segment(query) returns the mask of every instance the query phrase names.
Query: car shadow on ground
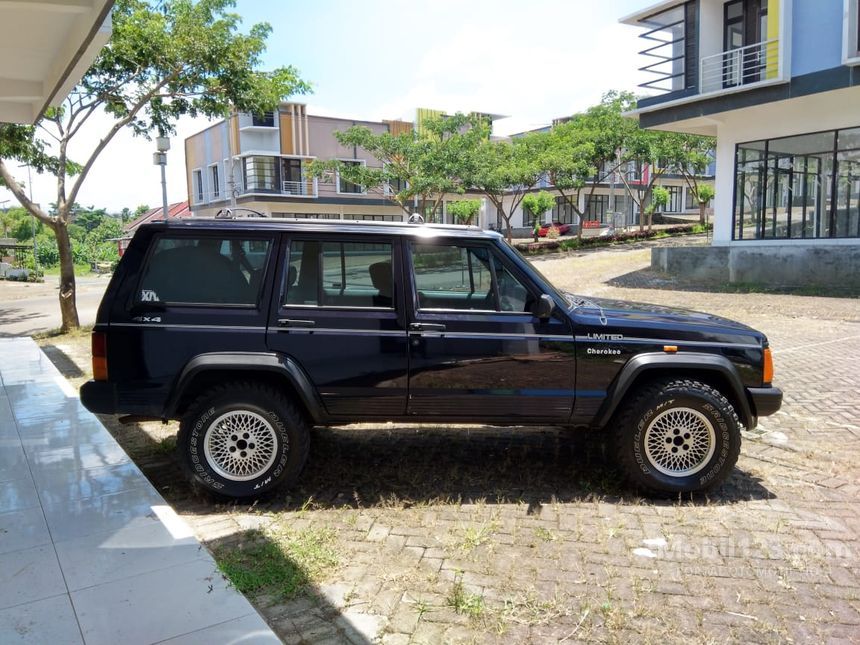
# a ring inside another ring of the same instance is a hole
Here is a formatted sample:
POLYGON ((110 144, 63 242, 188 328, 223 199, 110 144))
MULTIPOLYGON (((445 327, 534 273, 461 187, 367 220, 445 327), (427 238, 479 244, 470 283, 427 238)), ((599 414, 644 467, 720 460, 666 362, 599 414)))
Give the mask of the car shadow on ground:
MULTIPOLYGON (((387 427, 318 428, 314 432, 309 460, 298 486, 293 490, 273 495, 267 506, 285 510, 299 507, 312 497, 315 507, 351 507, 399 504, 405 506, 433 503, 527 503, 532 507, 551 502, 567 503, 598 498, 610 503, 638 501, 653 504, 674 504, 679 500, 643 500, 627 486, 614 464, 611 446, 597 432, 577 433, 559 428, 505 428, 482 426, 461 427, 439 426, 404 427, 393 425, 387 427)), ((730 480, 707 496, 688 496, 688 502, 696 504, 727 504, 775 497, 755 478, 737 468, 730 480)))
MULTIPOLYGON (((298 484, 292 488, 275 490, 255 504, 257 510, 290 511, 305 509, 310 501, 314 508, 410 507, 415 505, 475 503, 526 503, 537 510, 542 503, 572 503, 597 499, 609 503, 664 505, 724 505, 776 497, 757 478, 737 468, 723 485, 706 494, 647 500, 626 485, 614 464, 611 447, 596 432, 576 433, 560 428, 505 428, 485 426, 405 426, 387 425, 314 428, 308 462, 298 484)), ((179 510, 201 512, 214 501, 195 492, 184 478, 171 445, 154 441, 137 423, 119 427, 113 418, 104 418, 109 428, 159 491, 179 510)))
POLYGON ((54 345, 42 345, 41 349, 62 374, 68 379, 78 379, 84 376, 84 373, 73 359, 67 355, 65 351, 54 345))

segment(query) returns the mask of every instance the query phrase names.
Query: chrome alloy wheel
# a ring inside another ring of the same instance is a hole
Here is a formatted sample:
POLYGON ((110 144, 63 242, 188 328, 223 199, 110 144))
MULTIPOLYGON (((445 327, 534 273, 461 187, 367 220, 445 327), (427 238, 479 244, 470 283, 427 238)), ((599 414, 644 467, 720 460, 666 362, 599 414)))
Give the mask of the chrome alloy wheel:
POLYGON ((254 479, 269 469, 276 459, 277 438, 273 426, 264 418, 258 414, 245 410, 234 410, 221 415, 209 426, 204 439, 204 455, 210 467, 223 478, 235 481, 246 481, 254 479))
POLYGON ((684 407, 669 409, 655 416, 646 429, 644 443, 646 457, 652 466, 661 473, 674 477, 685 477, 700 472, 710 461, 716 448, 716 437, 713 425, 704 414, 694 409, 684 407))

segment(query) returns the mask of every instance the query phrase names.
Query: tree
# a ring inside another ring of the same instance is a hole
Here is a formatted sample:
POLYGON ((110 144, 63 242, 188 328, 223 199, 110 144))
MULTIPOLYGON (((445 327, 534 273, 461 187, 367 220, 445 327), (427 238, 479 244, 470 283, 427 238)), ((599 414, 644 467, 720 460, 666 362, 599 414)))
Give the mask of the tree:
POLYGON ((483 193, 496 208, 497 212, 505 222, 505 234, 508 242, 512 242, 512 230, 511 221, 514 213, 525 197, 545 173, 541 163, 547 139, 538 132, 513 139, 511 142, 486 140, 471 148, 465 147, 462 152, 469 155, 464 167, 466 174, 463 179, 463 184, 483 193))
POLYGON ((650 219, 658 209, 664 209, 668 204, 670 196, 668 190, 661 186, 656 186, 652 188, 650 201, 646 207, 646 211, 650 219))
POLYGON ((713 160, 715 141, 712 137, 679 134, 673 138, 676 148, 673 161, 674 166, 673 170, 683 177, 688 188, 699 206, 700 224, 705 225, 705 210, 708 203, 714 196, 713 186, 709 183, 703 183, 702 178, 713 160))
POLYGON ((241 17, 229 10, 236 4, 231 0, 116 0, 113 11, 113 30, 111 40, 60 108, 47 110, 35 127, 0 125, 0 178, 22 205, 55 233, 60 261, 59 297, 64 331, 78 326, 72 244, 69 233, 73 205, 97 158, 119 132, 127 127, 140 136, 173 134, 175 121, 181 116, 225 117, 233 109, 255 113, 270 110, 289 95, 309 89, 293 67, 282 67, 270 72, 257 71, 272 27, 264 23, 253 25, 245 35, 239 31, 241 17), (27 163, 38 172, 48 172, 56 177, 57 196, 56 213, 48 213, 31 201, 11 173, 10 160, 27 163), (88 155, 77 165, 69 156, 70 147, 95 114, 107 115, 112 121, 88 155))
POLYGON ((471 225, 473 220, 479 213, 481 206, 481 200, 461 200, 451 201, 448 205, 448 211, 454 218, 457 223, 467 225, 471 225))
POLYGON ((549 132, 547 146, 543 163, 551 183, 565 203, 569 204, 579 220, 578 239, 582 237, 582 223, 585 213, 579 208, 582 192, 586 192, 586 205, 599 186, 606 183, 622 164, 624 159, 617 153, 623 148, 628 137, 637 127, 633 120, 623 114, 634 107, 636 98, 630 93, 613 91, 604 95, 600 103, 556 126, 549 132))
POLYGON ((489 130, 481 117, 458 113, 453 116, 428 119, 420 136, 413 132, 406 132, 395 135, 388 132, 375 133, 365 126, 355 126, 343 132, 335 132, 335 137, 342 146, 361 148, 382 163, 382 167, 345 163, 339 160, 316 160, 309 164, 309 174, 327 181, 335 181, 338 176, 344 180, 362 186, 367 192, 376 192, 400 207, 409 216, 417 209, 419 213, 436 212, 446 194, 461 194, 466 191, 462 179, 465 174, 464 163, 470 157, 462 152, 473 148, 482 140, 488 138, 489 130))
MULTIPOLYGON (((648 229, 652 224, 650 214, 647 208, 654 187, 666 173, 673 172, 682 175, 694 194, 698 194, 701 176, 711 161, 714 141, 708 137, 636 128, 629 135, 624 148, 623 159, 636 164, 642 171, 638 181, 631 181, 622 172, 622 180, 631 198, 648 217, 648 229)), ((640 231, 645 224, 640 218, 640 231)))
POLYGON ((715 197, 715 188, 709 184, 697 184, 693 194, 699 205, 699 210, 700 224, 705 225, 705 214, 708 203, 715 197))
POLYGON ((527 194, 523 199, 523 207, 533 214, 536 222, 540 223, 545 213, 551 210, 555 205, 555 198, 549 193, 545 191, 527 194))

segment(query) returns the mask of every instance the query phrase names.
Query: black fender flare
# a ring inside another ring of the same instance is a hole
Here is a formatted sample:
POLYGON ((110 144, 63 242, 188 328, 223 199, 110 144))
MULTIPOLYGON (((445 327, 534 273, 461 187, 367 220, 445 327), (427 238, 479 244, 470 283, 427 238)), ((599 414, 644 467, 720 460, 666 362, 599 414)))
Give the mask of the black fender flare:
POLYGON ((262 352, 217 352, 197 355, 186 364, 178 376, 164 409, 163 418, 174 418, 185 393, 195 378, 204 372, 218 370, 230 370, 240 376, 263 372, 274 373, 286 379, 291 384, 314 423, 321 423, 326 419, 326 413, 317 392, 305 371, 291 358, 278 353, 262 352))
POLYGON ((676 354, 669 354, 661 352, 639 354, 630 359, 624 366, 607 392, 607 396, 596 417, 598 427, 606 427, 632 385, 640 375, 649 371, 664 370, 682 370, 718 373, 725 378, 732 390, 732 399, 741 408, 736 411, 742 423, 749 429, 755 427, 757 420, 751 408, 745 389, 737 372, 730 360, 724 356, 713 354, 687 352, 676 354))

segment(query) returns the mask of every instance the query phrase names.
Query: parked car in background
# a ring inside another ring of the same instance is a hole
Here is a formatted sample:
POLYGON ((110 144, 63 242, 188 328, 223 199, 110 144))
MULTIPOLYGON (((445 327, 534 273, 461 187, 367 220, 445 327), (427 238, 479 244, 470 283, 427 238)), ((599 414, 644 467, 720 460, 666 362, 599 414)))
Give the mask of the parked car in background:
POLYGON ((540 237, 547 237, 548 234, 551 227, 558 229, 559 235, 565 235, 571 232, 572 228, 573 228, 571 224, 561 223, 556 222, 551 224, 547 223, 543 224, 539 230, 538 235, 540 237))

